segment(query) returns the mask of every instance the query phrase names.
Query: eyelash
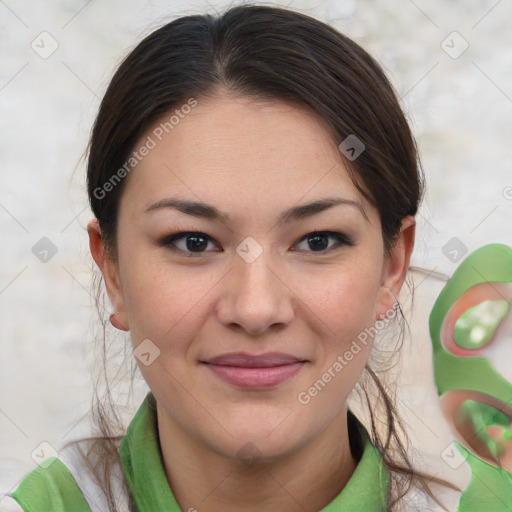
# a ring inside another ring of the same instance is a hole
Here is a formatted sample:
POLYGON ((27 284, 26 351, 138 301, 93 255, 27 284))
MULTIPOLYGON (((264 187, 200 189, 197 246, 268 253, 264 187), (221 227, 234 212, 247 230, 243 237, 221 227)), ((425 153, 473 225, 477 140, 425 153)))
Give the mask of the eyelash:
MULTIPOLYGON (((210 241, 215 241, 211 237, 202 232, 194 231, 181 231, 165 236, 158 244, 172 250, 184 252, 189 257, 198 257, 209 251, 196 252, 185 251, 174 246, 174 243, 185 238, 189 235, 197 235, 210 241)), ((326 249, 319 251, 305 251, 310 253, 323 255, 329 253, 334 249, 340 248, 343 246, 354 246, 355 244, 353 240, 343 233, 332 231, 315 231, 308 233, 298 240, 298 243, 318 235, 326 235, 337 240, 337 243, 326 249)))

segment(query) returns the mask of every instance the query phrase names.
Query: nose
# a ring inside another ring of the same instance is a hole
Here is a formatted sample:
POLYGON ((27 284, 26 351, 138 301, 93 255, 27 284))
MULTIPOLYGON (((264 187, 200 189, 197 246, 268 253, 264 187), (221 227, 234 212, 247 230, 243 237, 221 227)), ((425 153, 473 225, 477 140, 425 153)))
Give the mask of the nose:
POLYGON ((297 300, 291 289, 287 286, 286 279, 279 270, 277 265, 266 255, 271 251, 264 251, 257 259, 249 263, 239 256, 235 257, 234 266, 225 279, 223 291, 217 305, 217 317, 223 324, 231 328, 241 329, 252 335, 259 335, 270 329, 279 329, 290 323, 294 317, 294 306, 297 300))

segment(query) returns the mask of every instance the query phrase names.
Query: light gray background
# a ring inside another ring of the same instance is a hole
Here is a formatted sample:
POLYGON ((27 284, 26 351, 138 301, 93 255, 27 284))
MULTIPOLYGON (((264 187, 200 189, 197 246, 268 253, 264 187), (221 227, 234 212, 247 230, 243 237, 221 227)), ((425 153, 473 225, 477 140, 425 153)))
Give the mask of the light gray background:
MULTIPOLYGON (((0 271, 0 492, 13 488, 24 473, 37 465, 30 455, 43 440, 56 448, 86 430, 91 387, 91 346, 98 320, 92 306, 91 263, 85 226, 91 215, 85 193, 83 154, 100 99, 118 62, 140 39, 162 23, 180 15, 220 10, 226 3, 166 1, 72 0, 55 2, 0 0, 0 228, 2 248, 0 271), (47 262, 41 262, 31 250, 42 237, 48 237, 59 251, 47 262), (50 50, 53 38, 59 47, 44 59, 30 45, 42 52, 50 50)), ((512 158, 510 116, 512 111, 511 0, 467 1, 301 1, 289 2, 289 6, 328 21, 361 44, 381 62, 398 91, 418 139, 428 182, 428 192, 418 218, 418 233, 413 263, 451 275, 457 264, 444 255, 443 248, 454 236, 471 251, 489 242, 512 243, 512 158), (465 52, 454 58, 465 45, 469 45, 465 52)), ((399 407, 411 427, 411 438, 417 449, 418 463, 430 463, 448 479, 452 475, 439 456, 452 437, 439 412, 431 376, 430 351, 427 327, 428 313, 443 283, 419 277, 411 326, 414 337, 404 346, 399 407)), ((144 392, 139 382, 133 408, 144 392)), ((127 418, 134 412, 128 407, 127 418)))

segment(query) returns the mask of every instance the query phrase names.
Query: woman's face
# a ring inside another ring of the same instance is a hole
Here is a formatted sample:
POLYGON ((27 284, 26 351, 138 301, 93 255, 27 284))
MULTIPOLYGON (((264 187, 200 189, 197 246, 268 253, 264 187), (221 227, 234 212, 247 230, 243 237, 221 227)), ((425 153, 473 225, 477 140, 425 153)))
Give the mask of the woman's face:
POLYGON ((220 95, 209 99, 197 98, 197 105, 167 130, 161 128, 173 112, 163 117, 142 136, 134 149, 153 146, 127 177, 119 208, 117 262, 102 258, 96 223, 90 222, 91 249, 103 272, 119 326, 130 331, 141 373, 157 399, 160 418, 213 452, 235 457, 248 442, 262 456, 278 456, 294 450, 319 436, 329 425, 346 421, 345 401, 366 364, 373 341, 367 330, 380 318, 390 315, 407 267, 414 237, 414 220, 409 217, 389 260, 385 261, 379 214, 353 186, 338 150, 321 121, 313 113, 276 101, 263 103, 250 99, 220 95), (173 207, 170 203, 179 200, 203 205, 173 207), (174 239, 169 236, 179 232, 196 232, 174 239))

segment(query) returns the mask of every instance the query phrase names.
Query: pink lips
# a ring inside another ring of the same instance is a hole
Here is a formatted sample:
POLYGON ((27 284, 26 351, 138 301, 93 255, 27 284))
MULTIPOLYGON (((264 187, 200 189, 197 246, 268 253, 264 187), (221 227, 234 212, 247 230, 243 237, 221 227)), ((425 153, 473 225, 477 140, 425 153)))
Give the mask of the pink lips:
POLYGON ((276 386, 296 374, 304 365, 306 361, 287 354, 276 352, 271 352, 259 355, 253 355, 239 352, 224 354, 202 362, 222 379, 227 382, 246 389, 263 389, 276 386))

